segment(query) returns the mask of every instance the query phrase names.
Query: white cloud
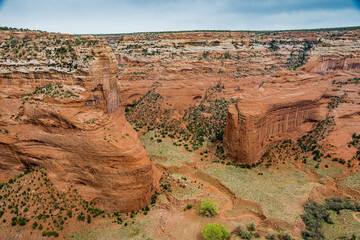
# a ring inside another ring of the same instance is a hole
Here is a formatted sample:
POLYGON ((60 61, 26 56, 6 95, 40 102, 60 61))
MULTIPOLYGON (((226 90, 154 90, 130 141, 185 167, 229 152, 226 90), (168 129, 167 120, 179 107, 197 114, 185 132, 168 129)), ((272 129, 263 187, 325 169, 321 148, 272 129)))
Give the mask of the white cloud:
POLYGON ((348 0, 344 0, 346 7, 335 7, 339 1, 333 1, 325 6, 332 6, 327 9, 318 7, 319 1, 313 8, 309 1, 304 5, 299 7, 298 1, 272 0, 247 1, 225 0, 191 0, 173 1, 155 0, 151 1, 145 0, 116 0, 38 0, 34 1, 22 0, 7 0, 0 10, 0 25, 44 30, 53 32, 76 33, 116 33, 123 32, 156 31, 212 29, 243 30, 287 29, 304 28, 348 26, 360 25, 360 11, 350 4, 348 0), (285 2, 289 5, 284 6, 285 2))

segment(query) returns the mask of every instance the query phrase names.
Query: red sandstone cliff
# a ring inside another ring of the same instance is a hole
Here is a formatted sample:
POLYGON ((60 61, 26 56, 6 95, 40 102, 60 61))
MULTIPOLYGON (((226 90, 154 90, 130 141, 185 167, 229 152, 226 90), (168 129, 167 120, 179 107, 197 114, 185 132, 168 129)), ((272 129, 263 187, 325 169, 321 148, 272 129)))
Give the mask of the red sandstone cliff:
POLYGON ((75 186, 86 199, 95 201, 102 209, 122 212, 142 208, 150 203, 150 197, 158 187, 159 173, 150 161, 135 132, 127 122, 121 109, 117 75, 118 71, 116 58, 104 39, 89 37, 78 39, 71 36, 51 34, 22 34, 19 38, 18 34, 4 33, 1 46, 8 51, 1 56, 0 70, 0 175, 3 180, 25 170, 41 166, 47 168, 51 179, 57 188, 64 189, 71 184, 75 186), (26 52, 15 60, 11 59, 16 47, 5 48, 14 39, 19 42, 14 44, 26 52), (31 48, 38 48, 36 54, 31 53, 31 48), (40 41, 48 42, 43 49, 40 41))
POLYGON ((229 156, 241 162, 250 164, 258 162, 265 151, 269 138, 278 134, 294 130, 298 126, 307 121, 318 121, 326 118, 326 104, 321 100, 326 91, 328 84, 324 81, 314 79, 310 82, 299 81, 299 77, 294 76, 290 76, 293 80, 286 82, 280 80, 281 78, 267 84, 256 92, 242 95, 238 100, 236 104, 229 106, 224 139, 225 148, 229 156))

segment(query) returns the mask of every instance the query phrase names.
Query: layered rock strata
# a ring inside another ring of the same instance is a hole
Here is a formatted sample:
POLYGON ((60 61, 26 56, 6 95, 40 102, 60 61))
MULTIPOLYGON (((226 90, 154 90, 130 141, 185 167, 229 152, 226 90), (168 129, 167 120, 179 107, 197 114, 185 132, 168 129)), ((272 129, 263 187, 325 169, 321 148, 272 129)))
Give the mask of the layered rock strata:
POLYGON ((117 74, 118 70, 116 58, 104 39, 91 37, 76 38, 72 36, 45 33, 27 34, 3 33, 1 46, 4 50, 0 64, 0 177, 5 180, 25 170, 40 167, 47 168, 49 177, 58 189, 63 190, 73 184, 85 199, 96 202, 97 206, 106 210, 123 212, 142 208, 150 203, 151 196, 158 187, 159 173, 150 161, 134 130, 127 122, 121 109, 117 74), (16 55, 15 60, 11 57, 19 52, 21 56, 16 55))
POLYGON ((282 133, 292 131, 302 124, 307 121, 319 121, 326 117, 326 105, 322 99, 327 89, 326 84, 314 81, 315 82, 304 84, 301 89, 296 82, 286 83, 270 83, 255 93, 245 94, 240 97, 235 105, 229 106, 226 126, 224 140, 225 147, 227 154, 237 161, 249 164, 257 163, 265 151, 269 138, 282 133))

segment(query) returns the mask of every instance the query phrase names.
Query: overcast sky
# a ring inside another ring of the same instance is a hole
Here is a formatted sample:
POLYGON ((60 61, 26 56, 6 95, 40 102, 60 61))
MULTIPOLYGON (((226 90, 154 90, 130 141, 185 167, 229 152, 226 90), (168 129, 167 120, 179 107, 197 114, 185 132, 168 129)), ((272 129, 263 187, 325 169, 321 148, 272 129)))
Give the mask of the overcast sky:
POLYGON ((360 0, 0 0, 0 26, 18 27, 43 30, 52 32, 73 33, 116 33, 154 31, 190 30, 272 30, 356 26, 360 26, 360 0))

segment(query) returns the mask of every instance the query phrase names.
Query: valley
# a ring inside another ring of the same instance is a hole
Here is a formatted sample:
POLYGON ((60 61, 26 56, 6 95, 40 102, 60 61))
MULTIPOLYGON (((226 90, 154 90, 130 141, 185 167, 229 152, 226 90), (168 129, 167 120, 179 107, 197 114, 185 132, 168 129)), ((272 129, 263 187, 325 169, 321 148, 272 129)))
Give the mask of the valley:
POLYGON ((206 224, 214 223, 224 226, 229 233, 229 239, 359 239, 360 182, 360 29, 354 28, 302 31, 200 31, 94 35, 77 36, 33 31, 0 30, 0 239, 203 239, 202 230, 206 224), (199 209, 205 199, 217 203, 218 213, 211 217, 202 216, 199 209))

